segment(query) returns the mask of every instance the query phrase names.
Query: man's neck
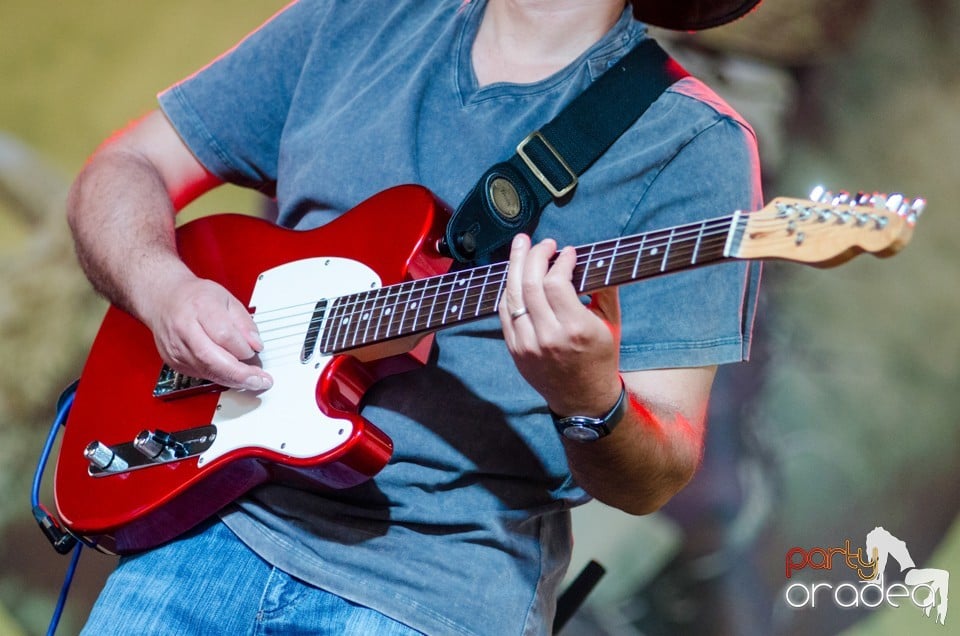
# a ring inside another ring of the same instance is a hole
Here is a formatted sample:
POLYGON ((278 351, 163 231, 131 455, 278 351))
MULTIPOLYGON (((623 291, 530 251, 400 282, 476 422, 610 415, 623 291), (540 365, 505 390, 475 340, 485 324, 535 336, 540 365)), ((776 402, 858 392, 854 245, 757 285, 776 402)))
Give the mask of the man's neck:
POLYGON ((481 86, 497 82, 530 83, 543 79, 563 68, 600 39, 616 23, 625 5, 624 0, 489 0, 473 47, 472 58, 478 81, 481 86))

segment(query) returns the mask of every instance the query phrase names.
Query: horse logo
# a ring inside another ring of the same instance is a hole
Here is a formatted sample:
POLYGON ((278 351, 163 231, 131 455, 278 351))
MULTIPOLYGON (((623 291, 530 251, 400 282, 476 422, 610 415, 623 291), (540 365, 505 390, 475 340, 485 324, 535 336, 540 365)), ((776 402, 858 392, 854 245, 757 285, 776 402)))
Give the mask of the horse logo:
POLYGON ((928 618, 935 604, 937 608, 936 621, 944 625, 948 607, 948 590, 949 574, 946 570, 931 568, 917 568, 904 542, 893 535, 882 527, 876 527, 866 535, 867 554, 876 562, 876 576, 882 580, 888 559, 893 558, 900 566, 900 571, 904 573, 904 584, 911 587, 926 586, 929 590, 929 595, 918 604, 928 618))

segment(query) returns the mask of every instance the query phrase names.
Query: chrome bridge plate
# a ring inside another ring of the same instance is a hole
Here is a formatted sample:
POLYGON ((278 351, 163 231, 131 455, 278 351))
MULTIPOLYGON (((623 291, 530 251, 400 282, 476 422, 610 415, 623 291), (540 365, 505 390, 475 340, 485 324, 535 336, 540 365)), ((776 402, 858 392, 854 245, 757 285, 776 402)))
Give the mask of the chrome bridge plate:
POLYGON ((103 477, 120 474, 148 467, 180 461, 198 456, 210 448, 217 436, 217 429, 215 425, 206 425, 169 434, 159 430, 142 432, 134 440, 112 446, 107 446, 97 441, 93 441, 87 446, 86 455, 89 462, 89 474, 94 477, 103 477), (104 466, 100 466, 92 460, 94 455, 105 458, 104 466))

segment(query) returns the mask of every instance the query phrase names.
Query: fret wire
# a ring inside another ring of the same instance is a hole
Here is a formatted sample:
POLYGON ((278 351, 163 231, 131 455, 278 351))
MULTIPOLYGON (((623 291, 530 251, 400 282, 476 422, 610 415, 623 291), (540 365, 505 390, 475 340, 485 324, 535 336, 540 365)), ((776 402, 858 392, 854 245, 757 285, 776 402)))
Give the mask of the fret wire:
MULTIPOLYGON (((430 288, 431 278, 425 278, 422 285, 421 284, 419 299, 417 300, 412 327, 412 331, 416 331, 421 318, 422 309, 424 309, 427 292, 430 288)), ((429 311, 424 320, 424 327, 429 323, 429 311)))
POLYGON ((413 281, 409 286, 407 293, 407 298, 405 302, 404 310, 400 319, 400 325, 398 329, 398 336, 404 331, 404 326, 407 318, 407 314, 412 308, 415 309, 418 305, 413 299, 413 295, 417 290, 416 285, 418 281, 413 281))
POLYGON ((661 272, 665 271, 670 252, 671 247, 674 235, 674 230, 670 229, 670 234, 666 241, 666 244, 664 252, 664 256, 660 268, 661 272))
MULTIPOLYGON (((499 273, 502 277, 498 283, 497 288, 497 294, 493 304, 493 310, 499 307, 500 302, 505 286, 506 274, 508 270, 508 265, 504 264, 504 268, 502 272, 499 273)), ((492 267, 491 267, 489 271, 492 271, 492 267)))
MULTIPOLYGON (((431 327, 435 326, 433 321, 434 319, 434 313, 437 298, 444 283, 442 277, 438 282, 436 289, 436 292, 431 295, 430 309, 427 313, 425 325, 427 327, 431 327)), ((425 285, 423 294, 425 295, 430 286, 425 285)), ((423 301, 423 296, 421 298, 421 304, 423 301)), ((416 328, 416 323, 413 327, 416 328)))
POLYGON ((336 348, 337 339, 342 319, 342 315, 345 310, 345 306, 342 297, 335 302, 328 324, 331 328, 327 330, 328 335, 326 349, 332 349, 336 348))
POLYGON ((366 338, 370 322, 370 312, 367 308, 370 301, 375 301, 375 291, 372 295, 369 292, 362 295, 364 296, 360 310, 360 320, 358 321, 354 331, 354 345, 356 345, 356 341, 360 331, 360 324, 363 323, 363 334, 360 338, 362 344, 367 342, 366 338))
MULTIPOLYGON (((463 314, 467 306, 467 300, 471 285, 472 285, 474 275, 476 271, 474 268, 469 271, 469 276, 466 282, 462 285, 463 289, 463 295, 459 304, 459 310, 457 316, 458 321, 462 320, 463 314)), ((482 287, 481 289, 481 295, 482 293, 482 287)))
POLYGON ((385 291, 383 298, 378 311, 377 324, 374 330, 374 341, 380 341, 380 330, 383 322, 384 312, 388 305, 391 288, 392 287, 388 286, 377 291, 385 291))
POLYGON ((346 338, 350 343, 350 347, 356 346, 357 340, 358 330, 362 320, 363 298, 360 293, 356 293, 352 308, 350 315, 350 319, 347 325, 347 331, 346 338))
POLYGON ((642 260, 642 256, 647 237, 644 233, 641 237, 640 245, 638 249, 632 273, 631 278, 635 278, 637 270, 642 260))
POLYGON ((374 290, 372 305, 370 311, 370 319, 368 320, 364 335, 364 342, 367 343, 378 341, 380 323, 382 319, 382 311, 386 297, 389 293, 388 288, 380 287, 374 290), (370 329, 375 320, 377 322, 373 327, 373 338, 370 337, 370 329))
POLYGON ((344 308, 344 312, 341 318, 338 328, 338 333, 339 347, 342 349, 347 348, 347 339, 350 333, 350 326, 353 321, 353 307, 355 303, 356 294, 350 294, 347 298, 344 308))
POLYGON ((706 222, 702 222, 700 226, 700 230, 699 230, 696 243, 694 247, 693 253, 693 257, 690 264, 695 264, 697 258, 700 245, 703 237, 703 233, 705 228, 706 222))
POLYGON ((438 324, 438 326, 446 325, 447 321, 451 314, 459 311, 460 305, 456 297, 461 288, 465 287, 466 283, 464 276, 469 276, 469 271, 458 271, 451 280, 447 283, 448 288, 444 293, 444 301, 438 324))
POLYGON ((358 292, 355 296, 349 322, 347 325, 347 337, 351 339, 351 347, 356 346, 358 334, 362 323, 363 308, 365 304, 365 298, 366 294, 358 292))
POLYGON ((584 270, 583 275, 581 279, 580 286, 581 289, 584 289, 585 281, 586 277, 589 272, 589 265, 593 256, 594 252, 596 248, 596 244, 590 245, 590 251, 583 266, 584 270))
POLYGON ((419 292, 419 297, 415 300, 411 300, 411 305, 413 312, 412 324, 415 330, 420 313, 423 304, 423 300, 426 288, 428 284, 427 279, 423 279, 420 281, 420 287, 416 289, 416 283, 414 286, 414 290, 419 292))
POLYGON ((347 297, 343 297, 339 299, 338 306, 339 310, 337 314, 335 323, 333 324, 334 330, 332 334, 332 340, 331 345, 333 348, 337 348, 340 337, 343 327, 343 322, 346 318, 345 316, 347 309, 347 297))
POLYGON ((479 317, 482 306, 483 299, 490 276, 490 272, 491 268, 488 266, 483 268, 485 271, 483 275, 479 293, 475 306, 474 317, 479 317))
POLYGON ((605 286, 608 286, 610 282, 610 278, 614 267, 619 257, 618 251, 620 247, 621 239, 617 238, 616 244, 613 248, 613 254, 610 259, 610 264, 607 269, 607 273, 605 279, 605 286))
MULTIPOLYGON (((450 290, 445 293, 445 301, 440 318, 439 324, 444 325, 449 312, 454 293, 458 287, 460 282, 460 276, 462 272, 458 271, 454 273, 454 276, 450 284, 450 290)), ((458 307, 454 304, 454 310, 458 307)))
POLYGON ((395 285, 396 293, 389 309, 390 318, 388 322, 386 333, 386 337, 391 337, 391 331, 393 327, 394 320, 396 316, 398 307, 398 303, 402 289, 400 285, 395 285))

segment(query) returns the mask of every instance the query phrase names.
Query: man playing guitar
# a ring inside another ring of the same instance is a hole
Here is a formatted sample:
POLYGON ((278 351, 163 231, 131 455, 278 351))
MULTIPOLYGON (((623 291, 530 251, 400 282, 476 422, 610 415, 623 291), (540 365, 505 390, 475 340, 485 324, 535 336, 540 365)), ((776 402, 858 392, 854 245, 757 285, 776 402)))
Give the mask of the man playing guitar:
MULTIPOLYGON (((280 482, 259 486, 183 536, 157 547, 122 557, 85 629, 92 633, 258 633, 276 630, 345 634, 537 634, 550 632, 557 590, 571 552, 568 508, 594 498, 633 514, 654 512, 690 479, 700 459, 706 407, 716 365, 746 358, 759 273, 757 264, 731 263, 595 292, 587 305, 570 282, 576 256, 569 246, 694 221, 715 214, 759 208, 761 197, 753 132, 736 114, 697 79, 678 81, 583 177, 571 197, 547 207, 532 238, 519 234, 511 244, 505 290, 494 317, 438 332, 425 367, 374 383, 362 401, 363 416, 393 439, 394 457, 372 481, 323 493, 280 482), (557 433, 566 423, 591 432, 574 439, 557 433)), ((682 30, 715 26, 743 14, 759 2, 583 0, 453 0, 345 3, 323 0, 294 2, 208 67, 159 95, 160 107, 105 143, 92 157, 72 187, 67 210, 82 265, 98 291, 149 328, 162 359, 176 371, 253 395, 268 395, 280 381, 257 361, 270 350, 270 337, 246 298, 237 298, 222 283, 195 275, 177 250, 174 215, 191 200, 227 181, 276 195, 280 225, 303 230, 320 227, 381 190, 402 183, 420 183, 448 202, 460 201, 480 175, 646 36, 643 20, 682 30)), ((349 239, 375 253, 392 239, 372 227, 349 239)), ((272 249, 251 236, 251 252, 272 249)))

